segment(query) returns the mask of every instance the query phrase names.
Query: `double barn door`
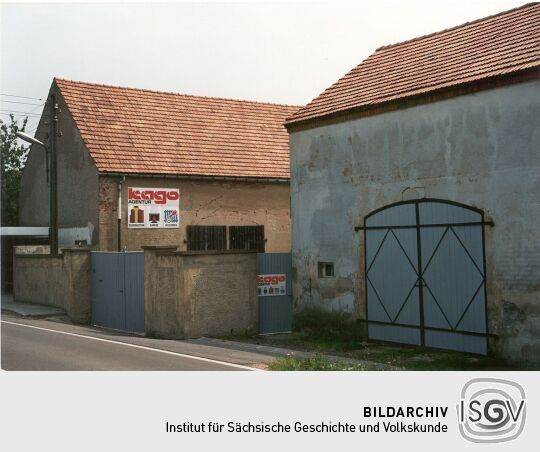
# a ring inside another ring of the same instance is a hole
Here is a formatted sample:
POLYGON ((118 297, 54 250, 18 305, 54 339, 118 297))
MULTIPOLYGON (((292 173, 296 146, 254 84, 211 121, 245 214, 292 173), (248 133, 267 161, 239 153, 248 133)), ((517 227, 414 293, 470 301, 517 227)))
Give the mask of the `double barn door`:
POLYGON ((366 217, 364 226, 366 241, 365 256, 367 304, 368 336, 372 339, 463 351, 487 355, 487 331, 483 215, 481 211, 453 203, 428 199, 400 203, 378 210, 366 217))

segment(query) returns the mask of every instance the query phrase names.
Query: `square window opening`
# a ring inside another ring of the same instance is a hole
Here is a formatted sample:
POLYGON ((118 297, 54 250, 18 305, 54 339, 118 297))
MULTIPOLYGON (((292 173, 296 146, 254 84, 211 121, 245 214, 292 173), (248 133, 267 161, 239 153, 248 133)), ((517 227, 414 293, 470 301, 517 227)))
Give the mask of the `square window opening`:
POLYGON ((318 274, 319 278, 321 278, 334 277, 334 263, 332 262, 319 262, 318 265, 318 274))

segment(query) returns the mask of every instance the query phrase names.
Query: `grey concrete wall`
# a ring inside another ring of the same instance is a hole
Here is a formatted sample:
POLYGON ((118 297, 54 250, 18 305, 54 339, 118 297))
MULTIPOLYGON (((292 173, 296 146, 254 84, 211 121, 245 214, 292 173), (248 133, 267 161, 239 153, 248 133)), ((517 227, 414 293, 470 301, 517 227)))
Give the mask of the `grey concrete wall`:
POLYGON ((183 263, 175 251, 177 247, 145 247, 144 252, 144 276, 145 298, 145 332, 149 337, 180 338, 185 336, 184 332, 183 287, 183 263))
POLYGON ((90 253, 88 249, 64 249, 62 255, 54 256, 47 254, 15 254, 14 261, 14 300, 18 301, 58 307, 64 309, 72 321, 76 323, 89 323, 91 319, 91 272, 90 253))
POLYGON ((66 272, 64 265, 64 260, 62 256, 28 254, 16 255, 14 259, 14 288, 13 295, 15 301, 25 302, 58 307, 65 310, 68 293, 68 287, 67 280, 65 276, 66 272))
POLYGON ((65 302, 65 308, 66 312, 72 321, 76 323, 88 324, 91 320, 91 257, 89 249, 81 249, 74 248, 63 250, 67 295, 65 302))
POLYGON ((193 254, 174 252, 175 247, 145 247, 145 330, 147 335, 166 338, 188 338, 206 335, 224 335, 257 330, 256 253, 219 253, 193 254))
POLYGON ((495 223, 495 227, 486 229, 486 246, 489 331, 501 337, 492 344, 496 351, 515 361, 540 362, 540 81, 536 80, 415 107, 290 133, 293 273, 293 291, 297 308, 307 304, 348 311, 359 317, 365 316, 363 233, 354 231, 354 227, 363 224, 364 217, 373 210, 401 200, 404 188, 421 186, 426 188, 407 192, 408 197, 422 196, 451 200, 482 209, 495 223), (318 279, 317 261, 335 261, 335 278, 318 279))
POLYGON ((256 286, 256 253, 234 254, 199 255, 187 255, 183 257, 184 305, 185 336, 190 337, 198 337, 208 335, 217 335, 240 334, 257 331, 257 314, 258 298, 256 286))
MULTIPOLYGON (((80 134, 62 97, 54 85, 50 88, 57 93, 57 100, 61 110, 58 122, 58 129, 63 135, 57 139, 58 163, 58 220, 60 228, 89 227, 93 232, 92 243, 96 242, 98 237, 98 177, 96 168, 92 159, 82 140, 80 134)), ((49 226, 49 186, 46 181, 46 171, 45 150, 40 146, 32 145, 22 177, 19 199, 20 211, 19 217, 21 226, 49 226)), ((46 135, 49 131, 50 115, 50 104, 48 100, 44 110, 44 114, 36 131, 35 137, 48 145, 49 141, 46 135)))

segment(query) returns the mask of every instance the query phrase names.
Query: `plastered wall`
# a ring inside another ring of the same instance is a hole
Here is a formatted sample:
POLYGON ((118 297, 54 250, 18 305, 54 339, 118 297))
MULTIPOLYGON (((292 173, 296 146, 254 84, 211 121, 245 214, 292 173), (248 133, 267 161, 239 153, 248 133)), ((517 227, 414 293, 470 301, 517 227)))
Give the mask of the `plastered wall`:
POLYGON ((347 311, 360 318, 365 317, 364 254, 364 236, 362 231, 355 232, 354 227, 363 225, 364 217, 374 210, 394 202, 417 197, 439 198, 458 202, 481 209, 496 226, 486 228, 486 263, 489 331, 500 337, 492 342, 492 349, 514 361, 540 362, 540 81, 535 80, 518 84, 391 112, 290 133, 293 278, 294 299, 297 308, 307 305, 347 311), (335 262, 335 277, 320 279, 317 273, 317 261, 335 262), (423 187, 405 191, 409 187, 423 187))

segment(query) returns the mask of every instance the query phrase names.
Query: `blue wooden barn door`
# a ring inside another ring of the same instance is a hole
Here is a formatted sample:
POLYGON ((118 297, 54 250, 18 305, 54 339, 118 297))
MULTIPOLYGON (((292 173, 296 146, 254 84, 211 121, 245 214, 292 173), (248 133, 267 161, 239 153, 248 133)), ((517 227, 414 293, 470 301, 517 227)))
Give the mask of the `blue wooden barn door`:
POLYGON ((441 348, 484 354, 488 352, 484 253, 483 216, 481 211, 447 201, 423 199, 395 204, 374 212, 365 218, 365 251, 368 336, 372 339, 441 348))

